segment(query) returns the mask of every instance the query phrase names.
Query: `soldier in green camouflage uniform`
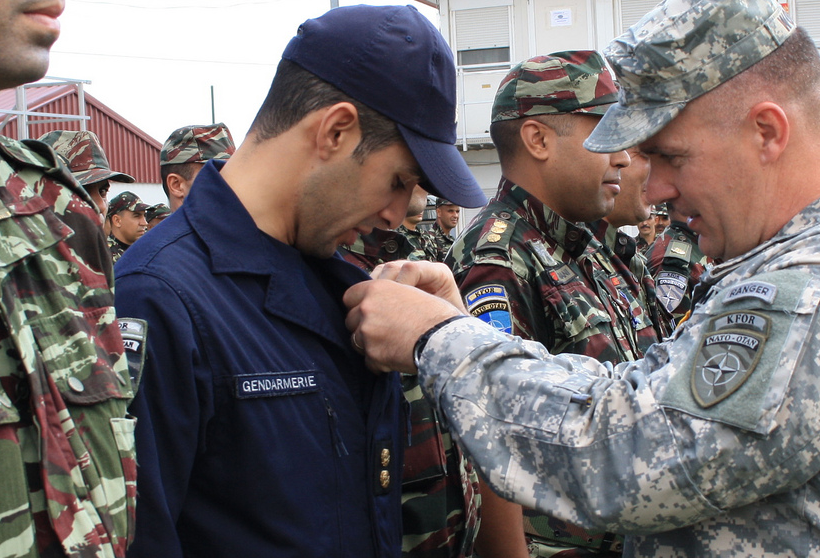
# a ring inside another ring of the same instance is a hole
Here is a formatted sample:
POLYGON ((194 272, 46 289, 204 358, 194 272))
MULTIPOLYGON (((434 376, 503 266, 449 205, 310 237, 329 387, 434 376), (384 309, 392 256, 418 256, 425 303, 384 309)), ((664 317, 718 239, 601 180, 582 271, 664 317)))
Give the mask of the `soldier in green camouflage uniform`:
POLYGON ((416 253, 414 259, 425 259, 431 261, 440 261, 435 238, 431 232, 419 228, 418 225, 423 219, 423 213, 427 205, 427 192, 417 185, 407 211, 407 215, 401 225, 395 230, 404 236, 411 243, 415 250, 422 251, 416 253))
MULTIPOLYGON (((7 557, 123 558, 133 533, 136 469, 133 432, 136 421, 128 417, 125 407, 134 395, 113 304, 113 275, 103 236, 101 216, 87 192, 74 179, 54 151, 40 141, 16 141, 0 136, 0 379, 0 555, 7 557)), ((0 7, 0 90, 41 78, 47 69, 48 49, 58 35, 55 19, 61 10, 36 10, 27 2, 7 0, 0 7)))
POLYGON ((48 144, 61 156, 66 160, 69 169, 76 180, 85 188, 103 216, 107 214, 107 194, 110 188, 110 181, 126 183, 132 183, 136 180, 128 174, 111 170, 109 162, 96 134, 89 131, 73 131, 59 130, 46 133, 38 139, 48 144))
POLYGON ((713 260, 707 257, 698 246, 696 233, 685 224, 685 216, 676 211, 673 204, 668 209, 671 220, 670 224, 646 252, 649 270, 655 280, 658 297, 658 305, 668 321, 676 323, 683 319, 692 306, 691 295, 702 274, 713 265, 713 260))
POLYGON ((633 323, 637 324, 639 320, 650 319, 653 327, 649 328, 645 327, 638 329, 636 333, 641 358, 650 346, 671 333, 672 329, 666 316, 661 316, 657 302, 655 284, 644 257, 638 250, 636 240, 619 229, 628 225, 634 225, 649 218, 652 206, 645 201, 645 191, 650 169, 649 158, 637 148, 630 148, 628 152, 631 160, 630 166, 621 171, 620 192, 616 198, 613 211, 601 220, 586 225, 603 246, 602 252, 609 257, 612 265, 618 272, 618 277, 614 278, 613 282, 625 301, 629 300, 633 310, 633 323))
POLYGON ((451 233, 455 225, 452 218, 454 210, 456 222, 460 212, 460 208, 448 200, 441 198, 436 198, 436 222, 433 224, 432 233, 437 252, 437 261, 443 262, 454 242, 454 238, 451 233))
POLYGON ((116 263, 125 251, 139 238, 146 232, 147 224, 145 217, 145 211, 149 206, 141 201, 137 195, 126 190, 113 198, 108 208, 107 217, 111 224, 111 233, 108 237, 108 245, 113 262, 116 263))
MULTIPOLYGON (((542 346, 503 335, 452 306, 454 285, 440 282, 433 290, 451 303, 386 280, 359 285, 347 292, 349 327, 362 341, 374 370, 418 370, 425 395, 440 405, 451 429, 500 494, 545 510, 557 510, 563 519, 627 532, 624 556, 645 558, 758 557, 807 557, 820 555, 820 338, 820 177, 820 125, 815 117, 820 98, 820 59, 813 38, 793 24, 780 3, 768 0, 726 1, 666 0, 613 43, 606 52, 621 85, 618 105, 612 106, 585 143, 590 149, 607 152, 638 144, 653 160, 648 192, 651 200, 667 199, 686 214, 705 254, 724 261, 707 272, 695 290, 693 311, 668 340, 654 346, 643 360, 613 366, 577 355, 552 356, 542 346), (380 335, 398 321, 401 315, 402 334, 380 335), (390 312, 381 312, 381 300, 390 300, 390 312)), ((429 287, 447 275, 416 265, 414 282, 429 287)), ((398 266, 391 266, 380 277, 397 277, 398 266)))
POLYGON ((227 160, 235 151, 235 146, 229 130, 222 122, 210 125, 197 125, 185 126, 172 132, 162 147, 160 153, 160 167, 163 189, 169 201, 169 205, 172 212, 179 208, 188 194, 196 176, 208 160, 227 160))
MULTIPOLYGON (((492 111, 491 135, 498 150, 503 176, 497 193, 455 242, 447 259, 471 314, 505 332, 544 343, 552 353, 581 353, 615 363, 640 358, 643 348, 658 340, 651 320, 642 305, 640 286, 624 265, 582 224, 602 217, 612 210, 622 167, 630 165, 626 151, 611 156, 588 153, 581 144, 610 104, 615 101, 616 89, 600 55, 592 51, 571 51, 536 57, 516 65, 500 83, 492 111)), ((599 552, 618 555, 620 540, 612 533, 590 532, 525 509, 524 527, 531 556, 584 556, 599 552)), ((524 533, 512 535, 521 518, 520 508, 483 492, 484 509, 479 551, 482 557, 519 556, 524 552, 524 533)))

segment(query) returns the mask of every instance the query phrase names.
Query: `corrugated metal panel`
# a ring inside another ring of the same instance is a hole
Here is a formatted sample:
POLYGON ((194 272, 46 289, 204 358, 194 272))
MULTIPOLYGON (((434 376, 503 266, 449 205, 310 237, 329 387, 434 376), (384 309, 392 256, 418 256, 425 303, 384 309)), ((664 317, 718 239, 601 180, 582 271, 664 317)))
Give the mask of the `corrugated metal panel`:
MULTIPOLYGON (((87 115, 91 118, 87 124, 87 129, 97 134, 113 169, 134 176, 137 182, 159 184, 161 180, 159 169, 159 154, 162 144, 138 128, 114 111, 89 94, 85 93, 87 115)), ((78 115, 78 97, 75 89, 70 86, 60 86, 60 93, 56 98, 52 98, 55 92, 47 87, 26 90, 29 108, 42 112, 78 115)), ((60 122, 36 122, 30 125, 30 137, 37 138, 49 131, 62 129, 69 130, 80 130, 80 121, 60 122)), ((17 138, 16 119, 12 119, 0 130, 0 134, 13 138, 17 138)), ((0 107, 11 109, 14 105, 14 93, 9 96, 7 91, 0 91, 0 107)))

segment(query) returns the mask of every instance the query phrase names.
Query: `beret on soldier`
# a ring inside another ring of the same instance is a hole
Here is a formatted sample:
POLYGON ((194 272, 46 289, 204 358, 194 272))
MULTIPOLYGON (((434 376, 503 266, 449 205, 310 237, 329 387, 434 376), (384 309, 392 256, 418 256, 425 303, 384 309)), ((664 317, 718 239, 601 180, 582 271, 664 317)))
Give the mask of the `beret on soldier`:
POLYGON ((195 125, 183 127, 173 131, 162 147, 160 154, 160 165, 195 163, 204 163, 212 159, 220 160, 229 158, 235 151, 235 146, 229 130, 222 122, 211 125, 195 125))
POLYGON ((609 106, 617 100, 617 89, 601 55, 594 51, 567 51, 528 59, 514 66, 501 82, 497 91, 492 109, 491 122, 513 120, 535 115, 577 113, 604 114, 609 106))
POLYGON ((111 170, 109 162, 97 136, 91 131, 77 131, 57 130, 45 134, 38 139, 51 146, 58 154, 64 158, 69 169, 80 184, 84 186, 104 180, 112 180, 125 183, 132 183, 136 180, 128 174, 111 170))
POLYGON ((687 103, 720 85, 761 60, 781 45, 794 32, 795 26, 779 2, 771 0, 666 0, 610 44, 604 52, 620 84, 618 102, 609 110, 584 144, 587 149, 597 152, 615 152, 638 144, 653 136, 681 112, 687 103))

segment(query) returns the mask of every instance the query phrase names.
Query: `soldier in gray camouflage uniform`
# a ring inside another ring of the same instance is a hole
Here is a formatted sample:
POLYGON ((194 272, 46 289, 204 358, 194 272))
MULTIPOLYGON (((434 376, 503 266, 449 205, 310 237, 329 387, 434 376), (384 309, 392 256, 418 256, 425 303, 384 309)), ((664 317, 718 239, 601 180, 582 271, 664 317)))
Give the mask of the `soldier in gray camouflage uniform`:
POLYGON ((46 133, 38 139, 48 144, 61 156, 66 160, 69 169, 76 180, 85 188, 103 216, 107 214, 107 195, 110 188, 110 181, 129 183, 136 182, 133 177, 125 173, 111 170, 109 162, 96 134, 89 131, 73 131, 59 130, 46 133))
MULTIPOLYGON (((125 413, 133 391, 113 302, 113 274, 102 231, 102 217, 88 193, 77 183, 56 153, 44 143, 30 140, 18 141, 0 136, 0 554, 4 557, 124 558, 133 533, 136 469, 133 434, 136 421, 125 413)), ((0 90, 42 78, 48 66, 49 48, 59 35, 57 18, 62 11, 62 3, 36 3, 20 0, 5 0, 0 6, 0 90)))
POLYGON ((610 151, 638 144, 653 160, 648 192, 651 201, 669 200, 685 214, 705 254, 725 261, 708 272, 696 292, 693 312, 668 341, 655 345, 642 360, 611 367, 590 358, 572 355, 552 356, 540 345, 505 336, 473 318, 460 318, 454 286, 443 271, 417 262, 375 270, 378 278, 396 278, 447 298, 447 302, 387 280, 357 286, 347 292, 348 324, 364 347, 374 369, 419 370, 424 392, 441 406, 451 429, 499 493, 527 505, 554 512, 566 520, 627 533, 625 556, 656 557, 699 557, 708 556, 803 557, 820 555, 820 327, 817 310, 820 299, 820 124, 815 113, 820 101, 820 58, 811 37, 794 26, 779 3, 763 0, 698 2, 670 0, 657 7, 611 45, 606 53, 622 87, 618 104, 611 107, 585 145, 594 150, 610 151), (389 327, 400 316, 401 336, 389 327), (390 301, 390 312, 381 312, 382 298, 390 301))
POLYGON ((227 160, 235 151, 235 146, 229 130, 223 123, 208 125, 193 125, 180 128, 171 133, 160 151, 160 167, 163 189, 168 199, 171 212, 179 208, 188 194, 196 176, 208 160, 227 160))

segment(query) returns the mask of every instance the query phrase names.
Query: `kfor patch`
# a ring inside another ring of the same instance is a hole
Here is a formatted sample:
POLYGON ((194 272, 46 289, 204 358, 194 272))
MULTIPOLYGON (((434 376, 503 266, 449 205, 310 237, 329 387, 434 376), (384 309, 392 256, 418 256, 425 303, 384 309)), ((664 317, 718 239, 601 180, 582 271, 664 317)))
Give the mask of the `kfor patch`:
POLYGON ((712 319, 708 327, 710 332, 705 335, 695 360, 691 378, 691 386, 693 397, 701 407, 708 408, 724 400, 742 386, 754 370, 761 357, 763 347, 770 333, 771 321, 767 316, 754 312, 729 312, 712 319))
POLYGON ((512 328, 509 298, 506 288, 502 285, 485 285, 469 292, 465 297, 466 306, 471 315, 484 321, 500 331, 511 334, 512 328))

